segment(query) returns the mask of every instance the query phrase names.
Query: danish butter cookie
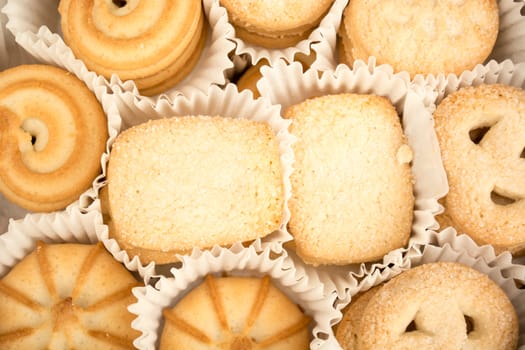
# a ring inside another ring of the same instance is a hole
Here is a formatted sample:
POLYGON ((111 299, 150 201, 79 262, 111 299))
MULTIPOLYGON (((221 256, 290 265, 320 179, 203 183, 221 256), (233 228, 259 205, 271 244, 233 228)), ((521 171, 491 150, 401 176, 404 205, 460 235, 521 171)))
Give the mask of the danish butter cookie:
POLYGON ((441 1, 427 0, 420 1, 410 0, 352 0, 344 11, 343 26, 345 33, 341 35, 345 52, 344 60, 349 64, 358 59, 367 61, 370 56, 375 56, 377 64, 389 64, 397 71, 408 71, 413 78, 417 74, 427 74, 452 73, 458 75, 464 71, 484 62, 494 47, 498 33, 499 19, 497 0, 445 0, 441 1))
POLYGON ((434 114, 435 128, 449 185, 449 191, 444 200, 445 214, 459 232, 467 233, 479 244, 493 244, 499 251, 506 250, 519 254, 525 247, 525 93, 522 89, 501 85, 481 85, 476 87, 468 87, 451 94, 439 104, 434 114))
POLYGON ((205 281, 190 292, 172 308, 168 308, 163 311, 165 323, 160 342, 160 349, 278 349, 309 349, 309 334, 308 327, 311 321, 299 308, 272 284, 269 277, 260 278, 244 277, 228 277, 218 278, 208 275, 205 281))
POLYGON ((134 316, 126 309, 135 299, 130 290, 139 284, 133 276, 108 253, 101 244, 93 245, 71 244, 47 244, 39 243, 36 249, 16 265, 0 282, 0 349, 133 349, 133 341, 140 333, 130 327, 134 316))
POLYGON ((142 95, 156 95, 174 86, 190 73, 200 58, 206 39, 206 25, 201 0, 174 1, 170 0, 124 0, 120 1, 100 0, 81 1, 61 0, 59 6, 61 18, 61 26, 65 42, 72 50, 74 54, 86 64, 87 68, 109 79, 115 73, 123 80, 134 80, 142 95))
POLYGON ((439 262, 421 265, 404 272, 382 285, 369 290, 350 304, 336 333, 336 337, 344 350, 389 349, 499 349, 504 350, 516 349, 518 338, 518 320, 515 309, 502 289, 487 276, 467 266, 452 262, 439 262))
POLYGON ((298 139, 292 146, 295 156, 294 171, 291 175, 292 195, 289 201, 290 212, 289 231, 293 235, 297 251, 304 261, 314 264, 348 264, 377 260, 393 249, 402 247, 407 243, 411 230, 414 200, 411 169, 412 152, 405 139, 398 114, 388 99, 374 95, 341 94, 323 96, 306 100, 285 110, 284 117, 293 120, 289 131, 298 139))

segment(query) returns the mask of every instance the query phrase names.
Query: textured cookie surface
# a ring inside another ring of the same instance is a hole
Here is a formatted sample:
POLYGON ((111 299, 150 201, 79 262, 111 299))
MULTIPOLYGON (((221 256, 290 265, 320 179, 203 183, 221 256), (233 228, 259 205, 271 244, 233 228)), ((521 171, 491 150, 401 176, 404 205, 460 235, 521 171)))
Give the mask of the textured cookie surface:
POLYGON ((449 191, 444 201, 446 214, 458 231, 469 234, 480 244, 492 244, 499 249, 515 251, 522 250, 525 243, 525 93, 522 89, 499 85, 481 85, 477 87, 468 87, 450 95, 439 104, 434 114, 435 127, 449 184, 449 191))
POLYGON ((386 98, 370 95, 343 94, 331 95, 310 99, 287 109, 284 116, 293 120, 289 131, 298 139, 292 146, 295 154, 294 171, 291 176, 292 194, 289 204, 291 214, 289 229, 294 236, 298 254, 306 261, 315 264, 344 264, 368 261, 380 258, 390 250, 401 247, 407 242, 411 229, 414 199, 410 163, 413 154, 405 141, 399 118, 393 106, 386 98))
POLYGON ((49 245, 40 243, 35 251, 18 263, 0 282, 0 349, 133 349, 132 341, 140 334, 130 327, 134 316, 127 311, 127 306, 135 301, 130 288, 137 286, 137 282, 131 274, 105 251, 102 245, 61 244, 49 245))
POLYGON ((236 35, 246 41, 262 46, 272 48, 280 48, 294 45, 301 40, 307 38, 312 28, 318 25, 318 24, 333 2, 333 0, 311 1, 289 0, 280 1, 275 0, 267 1, 235 0, 220 0, 221 4, 225 7, 228 13, 229 19, 236 28, 236 35))
POLYGON ((352 298, 350 305, 343 311, 343 318, 337 326, 337 329, 335 333, 336 338, 344 350, 353 350, 357 349, 357 342, 360 336, 359 332, 361 324, 361 320, 370 300, 375 294, 380 287, 376 287, 359 294, 358 294, 352 298))
POLYGON ((356 305, 361 311, 358 316, 348 314, 357 310, 350 307, 344 317, 359 318, 359 322, 353 322, 354 328, 347 328, 356 336, 346 339, 342 333, 338 334, 338 339, 345 350, 388 349, 515 349, 518 341, 518 320, 513 306, 502 289, 485 275, 469 267, 457 263, 440 262, 421 265, 398 275, 381 287, 366 292, 374 295, 359 298, 356 305))
POLYGON ((347 37, 346 43, 347 59, 368 61, 368 57, 375 56, 378 64, 391 64, 396 71, 407 71, 413 76, 417 74, 426 74, 453 73, 458 75, 465 70, 471 69, 477 64, 481 64, 490 54, 497 38, 499 22, 498 5, 496 0, 454 0, 438 1, 426 0, 422 1, 388 0, 351 0, 345 11, 343 19, 347 37))
POLYGON ((0 75, 0 190, 8 200, 30 211, 52 211, 62 209, 79 198, 82 193, 91 187, 92 182, 100 172, 100 159, 105 147, 107 136, 107 121, 104 111, 94 95, 85 84, 67 71, 52 66, 40 65, 23 65, 3 71, 0 75))
POLYGON ((191 291, 172 308, 164 310, 165 325, 161 336, 160 349, 251 349, 270 349, 274 350, 297 349, 309 349, 309 340, 308 326, 311 320, 292 301, 272 284, 269 278, 230 277, 218 278, 207 276, 206 281, 191 291))
POLYGON ((242 119, 200 116, 196 117, 177 117, 152 121, 129 129, 120 134, 112 148, 108 169, 108 194, 109 212, 119 241, 132 246, 150 250, 183 252, 195 247, 206 248, 217 244, 222 245, 251 240, 267 235, 279 228, 282 219, 284 202, 283 197, 282 172, 278 142, 269 124, 242 119))

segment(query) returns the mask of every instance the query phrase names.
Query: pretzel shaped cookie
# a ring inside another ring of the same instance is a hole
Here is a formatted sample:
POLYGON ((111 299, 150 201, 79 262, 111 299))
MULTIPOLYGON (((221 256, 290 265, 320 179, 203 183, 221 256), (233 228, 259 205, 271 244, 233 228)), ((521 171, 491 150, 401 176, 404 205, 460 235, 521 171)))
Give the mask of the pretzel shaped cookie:
POLYGON ((107 133, 106 117, 102 108, 95 96, 79 79, 65 71, 56 67, 41 65, 24 65, 0 72, 0 192, 10 201, 30 211, 52 211, 61 209, 78 199, 80 195, 90 187, 93 180, 100 172, 100 158, 104 150, 107 133))
POLYGON ((485 275, 469 267, 457 263, 440 262, 421 265, 397 276, 382 286, 373 289, 360 296, 348 309, 335 335, 345 350, 392 349, 515 349, 518 341, 518 320, 513 306, 502 289, 485 275))
POLYGON ((499 250, 508 250, 517 254, 525 248, 525 91, 512 87, 500 85, 481 85, 462 89, 444 99, 434 113, 435 127, 449 184, 449 191, 444 201, 446 214, 458 231, 469 234, 480 244, 492 244, 499 250))

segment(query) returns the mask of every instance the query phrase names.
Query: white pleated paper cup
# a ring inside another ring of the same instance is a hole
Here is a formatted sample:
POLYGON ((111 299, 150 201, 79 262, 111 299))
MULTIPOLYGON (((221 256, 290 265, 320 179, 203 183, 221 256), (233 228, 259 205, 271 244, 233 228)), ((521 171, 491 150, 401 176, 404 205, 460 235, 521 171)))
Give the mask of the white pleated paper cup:
POLYGON ((219 276, 243 276, 256 277, 269 276, 272 283, 286 295, 292 301, 302 308, 305 313, 312 318, 310 349, 335 349, 337 345, 331 327, 339 312, 333 306, 335 295, 327 295, 323 294, 323 288, 313 270, 306 274, 296 270, 294 266, 282 256, 275 257, 269 249, 258 252, 253 247, 245 248, 240 244, 228 249, 216 247, 210 251, 196 252, 189 256, 182 256, 182 267, 171 271, 172 275, 168 277, 161 277, 154 287, 134 288, 133 292, 139 301, 129 307, 130 312, 137 315, 131 326, 143 333, 133 344, 139 349, 154 349, 158 348, 164 322, 162 314, 163 309, 172 307, 179 301, 192 289, 201 283, 208 274, 219 276))
MULTIPOLYGON (((6 27, 8 19, 6 15, 0 12, 0 70, 2 70, 23 64, 29 64, 37 62, 30 54, 17 44, 13 35, 6 27)), ((7 0, 0 0, 0 9, 5 6, 7 0)))
MULTIPOLYGON (((65 68, 85 81, 90 88, 94 83, 103 84, 112 89, 118 89, 130 91, 142 98, 149 99, 140 94, 133 80, 122 81, 116 74, 107 79, 93 71, 89 71, 83 61, 79 58, 75 57, 72 51, 65 43, 62 37, 60 26, 60 18, 57 1, 23 0, 7 0, 7 5, 2 8, 2 12, 7 16, 8 20, 6 27, 15 37, 19 45, 40 62, 45 62, 65 68)), ((203 6, 207 21, 208 31, 205 46, 198 62, 190 74, 175 86, 161 93, 169 95, 188 94, 195 90, 205 91, 211 84, 222 84, 226 83, 225 72, 234 66, 229 54, 234 48, 234 44, 231 40, 233 33, 233 28, 224 19, 224 9, 214 5, 212 1, 204 0, 203 6)))
MULTIPOLYGON (((293 61, 296 54, 301 53, 309 57, 312 48, 316 51, 318 58, 322 61, 328 60, 330 62, 335 63, 333 56, 320 57, 325 51, 318 52, 315 50, 316 44, 324 41, 328 38, 335 36, 339 27, 341 20, 343 11, 349 0, 335 0, 317 27, 313 29, 308 38, 301 41, 293 46, 281 49, 272 49, 266 48, 253 44, 247 42, 235 36, 233 39, 236 45, 235 51, 235 55, 245 57, 250 61, 251 65, 255 65, 261 60, 265 59, 271 66, 280 59, 284 59, 289 62, 293 61)), ((213 0, 219 5, 219 0, 213 0)), ((328 42, 329 46, 332 43, 328 42)))
POLYGON ((415 78, 414 84, 425 84, 433 89, 437 92, 436 101, 437 105, 448 95, 464 87, 471 86, 475 86, 483 84, 502 84, 521 88, 525 90, 525 62, 521 63, 514 63, 508 59, 499 63, 493 60, 484 65, 478 65, 471 71, 467 71, 463 73, 458 77, 454 75, 450 75, 445 78, 443 77, 438 78, 428 77, 424 80, 415 78))
POLYGON ((334 288, 340 297, 344 297, 346 287, 340 284, 348 274, 361 276, 376 268, 383 268, 388 265, 405 266, 408 260, 407 254, 417 250, 417 246, 429 242, 427 230, 438 228, 435 216, 443 210, 437 201, 447 192, 448 188, 432 123, 435 94, 431 89, 423 86, 409 86, 405 80, 394 75, 388 70, 377 69, 371 72, 368 66, 362 65, 351 71, 347 66, 340 65, 335 71, 326 71, 321 74, 313 70, 303 72, 300 64, 296 63, 290 65, 280 62, 272 68, 263 67, 262 72, 263 77, 257 85, 262 96, 271 100, 273 104, 280 105, 283 110, 289 106, 299 103, 309 98, 330 94, 347 93, 372 94, 387 97, 392 103, 401 117, 404 133, 413 152, 412 171, 414 181, 415 206, 412 233, 407 246, 387 253, 382 260, 375 263, 357 264, 342 266, 322 266, 317 269, 327 289, 334 288))
MULTIPOLYGON (((288 132, 289 122, 281 118, 278 107, 272 105, 265 99, 254 100, 248 91, 239 92, 234 84, 228 84, 222 89, 217 86, 211 86, 207 92, 195 92, 188 97, 180 95, 172 99, 165 97, 159 99, 155 102, 139 98, 128 91, 117 92, 112 95, 122 118, 121 132, 133 126, 155 119, 185 116, 217 116, 235 118, 242 118, 267 123, 273 131, 279 144, 279 148, 283 178, 284 200, 284 208, 279 229, 261 238, 257 238, 249 244, 260 250, 268 248, 280 255, 283 248, 283 243, 292 239, 286 228, 289 217, 287 202, 290 195, 290 188, 289 175, 291 171, 291 162, 292 156, 291 145, 293 139, 288 132)), ((108 225, 100 225, 97 229, 97 234, 99 238, 106 246, 110 252, 130 270, 144 269, 145 267, 138 256, 130 256, 110 234, 108 225)), ((103 176, 106 176, 106 165, 110 160, 110 146, 103 156, 103 176)), ((104 182, 94 189, 98 194, 106 183, 104 182)), ((114 142, 116 135, 108 141, 110 145, 114 142)), ((155 265, 152 261, 148 266, 153 265, 155 270, 155 265)), ((197 246, 194 250, 200 250, 197 246)))
POLYGON ((514 0, 498 0, 499 12, 499 33, 494 47, 489 57, 489 60, 495 60, 501 62, 508 59, 515 63, 525 62, 525 13, 523 1, 518 2, 514 0))
POLYGON ((351 298, 358 294, 387 281, 405 271, 413 267, 428 263, 439 262, 457 262, 473 268, 485 274, 503 290, 515 308, 519 322, 519 339, 518 346, 520 350, 525 349, 525 289, 517 288, 525 283, 525 266, 514 264, 511 255, 507 253, 497 255, 491 245, 479 246, 467 235, 460 235, 452 228, 448 228, 440 232, 429 232, 431 239, 431 243, 421 247, 420 253, 411 255, 408 265, 402 268, 396 268, 386 267, 381 270, 376 270, 365 276, 356 288, 354 282, 349 280, 349 292, 346 299, 337 305, 339 309, 351 303, 351 298))
POLYGON ((88 212, 83 212, 77 207, 69 207, 64 211, 46 214, 28 214, 23 219, 17 220, 10 220, 8 229, 0 237, 0 278, 6 274, 20 261, 34 250, 39 241, 47 243, 73 243, 94 244, 98 242, 95 230, 95 226, 102 221, 102 216, 95 210, 88 212))

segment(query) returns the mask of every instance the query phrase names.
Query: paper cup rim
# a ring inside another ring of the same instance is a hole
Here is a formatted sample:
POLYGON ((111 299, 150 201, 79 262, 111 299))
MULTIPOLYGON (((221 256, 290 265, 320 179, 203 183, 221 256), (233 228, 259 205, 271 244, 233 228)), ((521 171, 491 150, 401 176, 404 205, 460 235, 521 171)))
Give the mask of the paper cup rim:
POLYGON ((310 283, 307 277, 301 275, 296 272, 293 265, 286 258, 285 254, 276 256, 268 249, 257 251, 252 247, 246 247, 238 244, 230 249, 217 247, 210 251, 195 252, 191 255, 182 257, 182 268, 172 269, 170 277, 162 276, 154 286, 138 287, 133 290, 138 301, 129 307, 130 312, 138 316, 131 325, 137 330, 141 331, 142 335, 136 339, 135 346, 142 349, 153 349, 155 345, 159 341, 161 332, 161 309, 172 306, 203 280, 206 275, 229 273, 227 275, 259 277, 263 275, 269 275, 276 286, 313 318, 316 323, 311 334, 311 348, 323 348, 333 341, 330 324, 338 313, 332 306, 333 296, 324 295, 322 286, 315 281, 310 283), (150 312, 155 309, 153 316, 145 314, 145 310, 150 312))

